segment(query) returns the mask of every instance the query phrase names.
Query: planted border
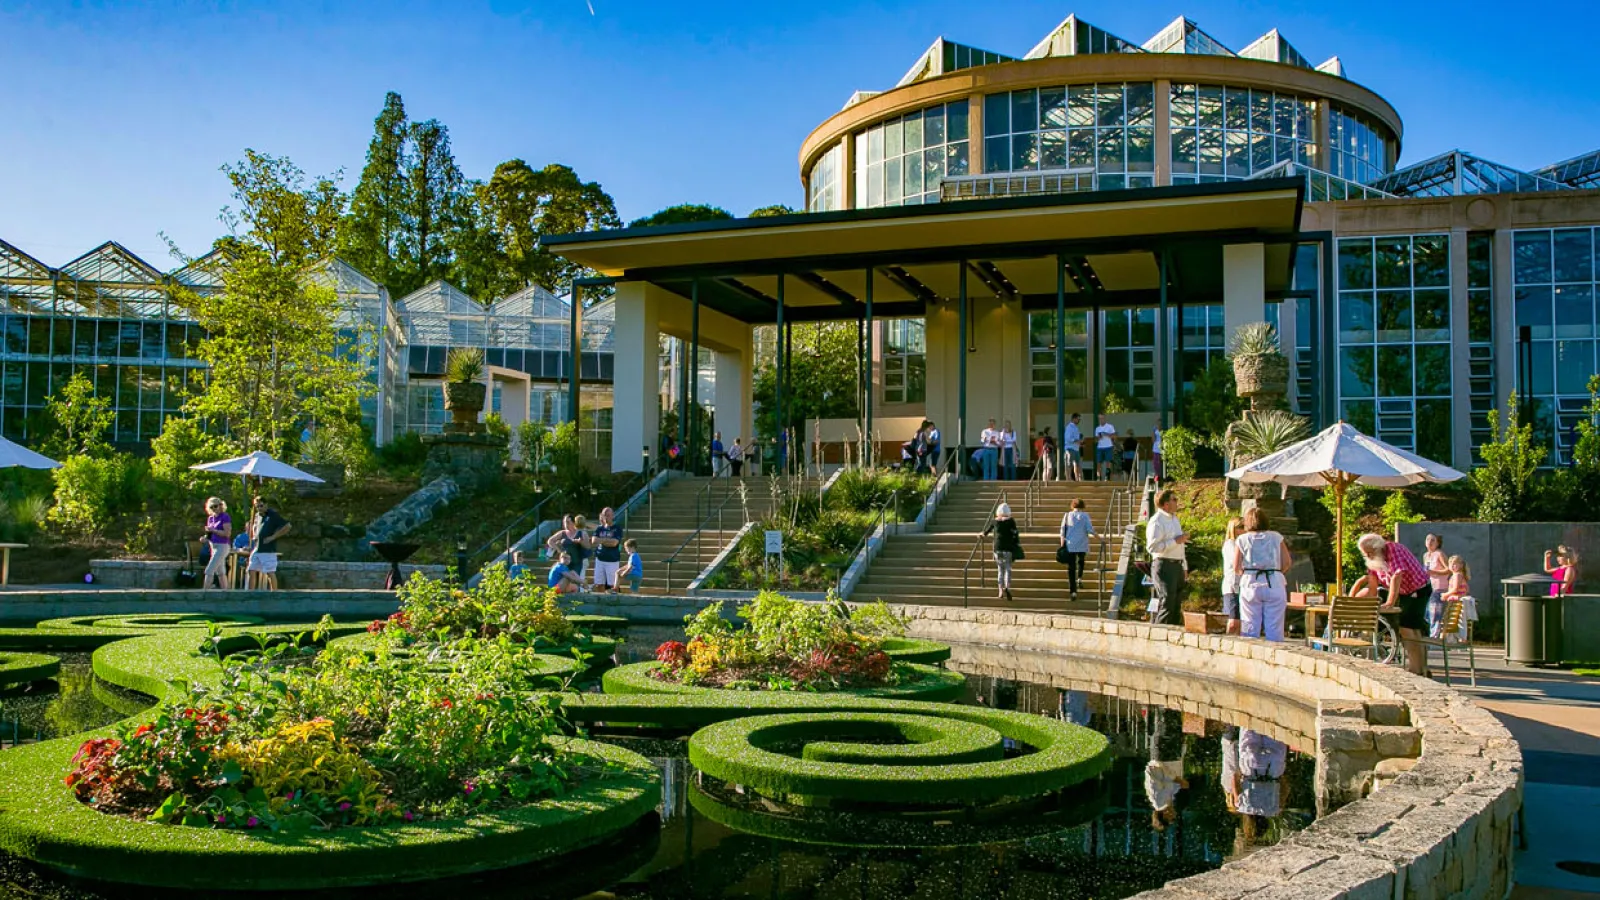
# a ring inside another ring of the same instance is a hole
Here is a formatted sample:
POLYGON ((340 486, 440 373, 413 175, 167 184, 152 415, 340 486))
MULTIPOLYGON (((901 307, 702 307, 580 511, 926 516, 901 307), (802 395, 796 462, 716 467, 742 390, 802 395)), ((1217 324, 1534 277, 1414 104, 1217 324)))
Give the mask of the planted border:
MULTIPOLYGON (((647 759, 621 747, 567 738, 569 748, 607 763, 607 776, 583 782, 564 796, 534 804, 452 820, 343 829, 328 833, 290 834, 155 825, 99 812, 77 800, 63 778, 82 739, 110 734, 108 728, 15 749, 0 756, 0 849, 78 877, 164 888, 214 890, 227 887, 282 891, 421 881, 523 865, 594 844, 624 829, 655 809, 661 794, 654 767, 647 759)), ((222 672, 215 657, 196 654, 207 633, 199 627, 170 626, 151 634, 104 645, 92 656, 95 675, 111 684, 165 699, 179 683, 212 683, 222 672)), ((310 634, 315 625, 283 625, 251 630, 283 635, 310 634)), ((254 640, 251 633, 230 633, 227 641, 254 640)), ((340 631, 361 632, 362 626, 342 626, 340 631)))
POLYGON ((618 666, 605 672, 601 680, 606 694, 664 694, 698 696, 730 695, 745 698, 770 695, 782 697, 800 696, 839 695, 869 698, 932 701, 948 701, 960 697, 965 689, 965 677, 958 673, 920 664, 908 664, 919 679, 897 685, 813 693, 800 691, 750 691, 687 685, 655 678, 650 673, 662 666, 654 661, 618 666))
POLYGON ((43 654, 19 653, 0 653, 0 686, 25 684, 53 678, 59 674, 60 660, 56 657, 43 654))
POLYGON ((774 796, 796 795, 881 803, 968 804, 1040 795, 1078 784, 1105 771, 1112 761, 1107 737, 1086 728, 1057 720, 974 707, 943 706, 893 715, 865 713, 830 714, 804 713, 737 718, 703 728, 690 736, 689 762, 703 773, 774 796), (1009 758, 964 762, 943 762, 935 752, 930 763, 920 764, 915 749, 892 745, 876 749, 879 764, 869 763, 870 753, 857 753, 853 762, 793 757, 766 748, 810 734, 826 734, 843 722, 875 723, 904 729, 903 721, 916 719, 945 721, 945 733, 976 743, 992 732, 1033 748, 1033 752, 1009 758))

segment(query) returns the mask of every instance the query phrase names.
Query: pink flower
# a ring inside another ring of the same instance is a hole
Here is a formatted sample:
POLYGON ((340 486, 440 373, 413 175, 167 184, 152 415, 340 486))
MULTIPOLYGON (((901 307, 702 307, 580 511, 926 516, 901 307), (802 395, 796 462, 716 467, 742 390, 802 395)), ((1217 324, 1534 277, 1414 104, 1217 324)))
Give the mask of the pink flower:
POLYGON ((247 819, 246 826, 248 828, 252 828, 256 827, 259 823, 259 818, 252 816, 247 819))
POLYGON ((218 825, 225 825, 227 822, 227 818, 226 814, 217 814, 215 818, 215 823, 218 825))
POLYGON ((341 802, 338 806, 339 811, 343 812, 351 809, 352 804, 348 802, 341 802))
POLYGON ((475 790, 475 784, 471 781, 467 781, 463 783, 463 787, 466 794, 471 795, 475 790))
POLYGON ((408 810, 403 813, 403 817, 404 821, 408 822, 412 822, 414 820, 414 816, 412 812, 408 810))

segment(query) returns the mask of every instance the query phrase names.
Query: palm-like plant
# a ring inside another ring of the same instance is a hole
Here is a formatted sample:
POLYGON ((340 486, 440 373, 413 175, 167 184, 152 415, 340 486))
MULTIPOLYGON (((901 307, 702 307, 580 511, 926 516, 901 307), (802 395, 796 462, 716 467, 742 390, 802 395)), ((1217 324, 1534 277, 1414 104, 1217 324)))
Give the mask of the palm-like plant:
POLYGON ((1230 353, 1235 356, 1256 356, 1277 354, 1281 353, 1281 345, 1275 328, 1267 322, 1258 322, 1241 326, 1236 330, 1231 342, 1230 353))
POLYGON ((1305 418, 1289 413, 1275 410, 1250 414, 1236 422, 1229 428, 1226 437, 1228 452, 1237 465, 1241 460, 1256 460, 1286 448, 1307 438, 1311 432, 1305 418))
POLYGON ((453 383, 471 383, 479 381, 482 377, 484 369, 484 354, 480 348, 458 347, 450 350, 446 363, 446 380, 453 383))

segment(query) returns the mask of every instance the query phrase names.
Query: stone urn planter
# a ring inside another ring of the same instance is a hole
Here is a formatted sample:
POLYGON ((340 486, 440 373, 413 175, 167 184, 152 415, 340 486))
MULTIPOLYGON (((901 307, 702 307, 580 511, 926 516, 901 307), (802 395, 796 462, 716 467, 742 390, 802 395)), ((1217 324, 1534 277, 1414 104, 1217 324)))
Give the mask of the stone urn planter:
POLYGON ((476 430, 478 424, 478 417, 484 408, 487 390, 483 383, 467 383, 445 382, 444 387, 444 407, 451 412, 453 430, 468 431, 476 430))
POLYGON ((1237 392, 1240 396, 1251 397, 1258 395, 1286 395, 1288 388, 1289 367, 1287 358, 1280 354, 1265 355, 1235 355, 1233 365, 1237 392))

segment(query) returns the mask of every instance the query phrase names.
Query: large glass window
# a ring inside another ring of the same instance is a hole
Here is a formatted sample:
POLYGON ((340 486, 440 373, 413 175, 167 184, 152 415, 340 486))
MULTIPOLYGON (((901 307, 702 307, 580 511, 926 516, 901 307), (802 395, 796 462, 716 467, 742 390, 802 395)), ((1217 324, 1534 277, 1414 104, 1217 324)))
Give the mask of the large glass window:
POLYGON ((958 176, 968 174, 968 105, 965 100, 924 109, 871 127, 855 133, 855 204, 859 209, 936 202, 939 198, 940 184, 945 175, 958 176))
POLYGON ((1148 308, 1111 310, 1103 313, 1104 340, 1102 354, 1105 391, 1120 394, 1123 398, 1141 401, 1153 400, 1155 396, 1155 365, 1156 309, 1148 308))
POLYGON ((1338 243, 1338 383, 1341 417, 1362 430, 1434 460, 1451 461, 1451 381, 1449 235, 1399 235, 1341 239, 1338 243))
POLYGON ((1170 94, 1170 121, 1173 184, 1243 179, 1287 161, 1324 169, 1313 128, 1316 101, 1267 91, 1209 85, 1172 84, 1170 94))
POLYGON ((1333 105, 1329 124, 1330 162, 1326 168, 1334 175, 1358 182, 1370 182, 1390 172, 1390 142, 1384 138, 1382 128, 1361 114, 1337 105, 1333 105))
POLYGON ((1519 231, 1513 233, 1514 316, 1519 336, 1523 327, 1529 330, 1532 384, 1522 384, 1524 359, 1517 359, 1518 389, 1531 397, 1537 439, 1556 449, 1555 463, 1569 462, 1577 424, 1588 402, 1587 383, 1597 371, 1595 302, 1600 293, 1600 274, 1595 263, 1600 229, 1584 227, 1519 231))
POLYGON ((921 319, 886 320, 883 327, 883 403, 926 403, 926 359, 925 322, 921 319))
POLYGON ((1064 377, 1060 390, 1057 389, 1055 363, 1056 331, 1054 311, 1029 313, 1029 322, 1031 385, 1031 397, 1035 399, 1085 399, 1088 395, 1088 312, 1081 310, 1067 310, 1064 320, 1065 341, 1063 345, 1064 377))
POLYGON ((1094 171, 1098 190, 1154 186, 1154 88, 1149 82, 1051 86, 986 96, 984 118, 984 170, 991 173, 1042 171, 1069 169, 1094 171))
POLYGON ((842 184, 840 179, 843 157, 843 146, 842 142, 835 145, 825 152, 812 169, 808 183, 808 195, 807 210, 813 212, 836 210, 843 207, 842 184))
POLYGON ((1212 364, 1226 365, 1226 340, 1222 305, 1184 305, 1178 325, 1182 351, 1181 358, 1181 390, 1186 393, 1192 389, 1196 378, 1212 364))

